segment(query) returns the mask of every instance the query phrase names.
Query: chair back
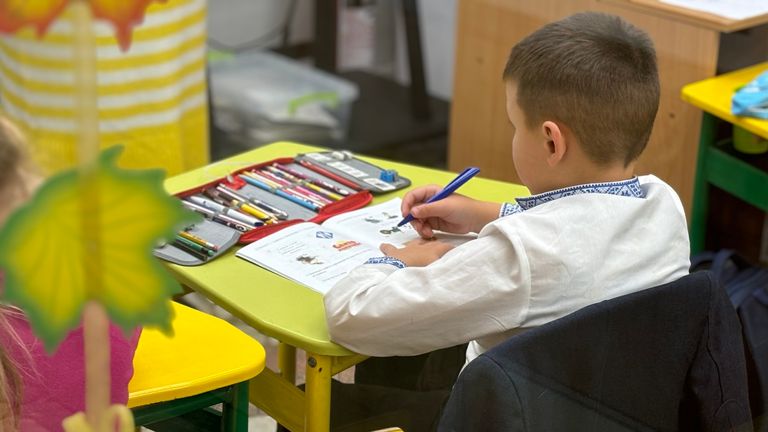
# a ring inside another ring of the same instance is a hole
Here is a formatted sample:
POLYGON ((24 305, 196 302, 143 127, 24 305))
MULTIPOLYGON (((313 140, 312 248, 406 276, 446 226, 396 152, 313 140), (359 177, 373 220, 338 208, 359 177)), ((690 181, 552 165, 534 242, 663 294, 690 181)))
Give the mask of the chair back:
POLYGON ((453 431, 473 430, 579 431, 680 430, 715 431, 740 429, 751 430, 744 351, 739 321, 725 293, 708 271, 689 275, 668 284, 594 304, 555 321, 515 336, 472 361, 459 376, 440 421, 440 430, 453 431))

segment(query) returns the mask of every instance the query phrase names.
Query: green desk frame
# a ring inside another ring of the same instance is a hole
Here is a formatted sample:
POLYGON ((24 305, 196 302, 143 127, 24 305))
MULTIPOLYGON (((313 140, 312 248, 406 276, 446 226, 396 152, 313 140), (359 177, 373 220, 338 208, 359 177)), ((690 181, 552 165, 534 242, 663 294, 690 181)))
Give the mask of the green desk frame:
POLYGON ((731 114, 731 98, 734 90, 752 80, 758 73, 768 70, 768 62, 744 69, 687 85, 682 90, 682 98, 703 110, 703 118, 697 160, 693 202, 690 226, 691 249, 693 254, 702 251, 705 246, 707 219, 709 208, 709 187, 713 185, 754 206, 768 212, 768 174, 733 155, 725 149, 730 145, 726 142, 717 142, 716 129, 719 121, 726 121, 743 128, 768 140, 768 121, 751 118, 737 117, 731 114))

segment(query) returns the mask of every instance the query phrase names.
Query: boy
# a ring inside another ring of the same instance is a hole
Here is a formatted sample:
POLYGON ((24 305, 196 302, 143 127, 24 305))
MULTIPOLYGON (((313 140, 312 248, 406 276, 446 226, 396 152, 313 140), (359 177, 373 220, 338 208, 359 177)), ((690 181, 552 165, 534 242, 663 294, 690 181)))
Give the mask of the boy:
POLYGON ((616 17, 598 13, 581 13, 544 26, 514 46, 504 71, 508 119, 516 130, 512 145, 515 168, 533 195, 514 204, 481 202, 456 194, 435 203, 423 204, 441 188, 427 185, 405 195, 402 212, 414 214, 413 226, 425 238, 431 237, 434 229, 456 233, 479 232, 478 238, 453 249, 436 241, 419 241, 400 249, 385 244, 380 247, 386 258, 373 260, 353 271, 324 297, 330 334, 334 340, 356 352, 373 356, 410 356, 469 342, 466 353, 467 362, 518 332, 550 322, 590 304, 669 282, 689 273, 689 244, 683 208, 675 192, 656 176, 634 176, 635 163, 648 140, 658 106, 659 86, 654 49, 647 34, 616 17))

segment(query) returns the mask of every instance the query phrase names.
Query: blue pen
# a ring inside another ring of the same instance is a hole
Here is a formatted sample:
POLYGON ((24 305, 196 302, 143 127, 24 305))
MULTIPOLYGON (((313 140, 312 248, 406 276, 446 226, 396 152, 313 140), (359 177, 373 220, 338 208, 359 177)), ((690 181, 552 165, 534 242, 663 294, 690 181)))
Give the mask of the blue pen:
MULTIPOLYGON (((468 167, 449 183, 441 190, 426 201, 426 203, 430 203, 444 199, 454 192, 461 186, 478 173, 480 169, 476 167, 468 167)), ((409 213, 405 218, 396 225, 399 227, 404 225, 414 219, 413 215, 409 213)))

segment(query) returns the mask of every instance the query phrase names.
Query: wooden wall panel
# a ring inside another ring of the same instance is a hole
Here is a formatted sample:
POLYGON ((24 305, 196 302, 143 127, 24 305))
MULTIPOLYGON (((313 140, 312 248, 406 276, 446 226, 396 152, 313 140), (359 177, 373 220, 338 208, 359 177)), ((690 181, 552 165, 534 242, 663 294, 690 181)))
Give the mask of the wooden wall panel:
POLYGON ((449 168, 456 171, 470 165, 480 166, 483 176, 508 181, 519 181, 514 169, 511 150, 513 130, 506 120, 503 82, 501 76, 509 50, 518 41, 544 24, 582 10, 599 10, 619 15, 648 32, 656 45, 662 90, 659 113, 649 145, 640 160, 638 174, 653 173, 671 184, 679 193, 687 210, 690 205, 701 114, 699 110, 680 100, 680 89, 684 84, 713 76, 717 63, 719 32, 710 29, 596 0, 577 0, 566 2, 555 0, 460 0, 459 6, 456 59, 449 150, 449 168))

